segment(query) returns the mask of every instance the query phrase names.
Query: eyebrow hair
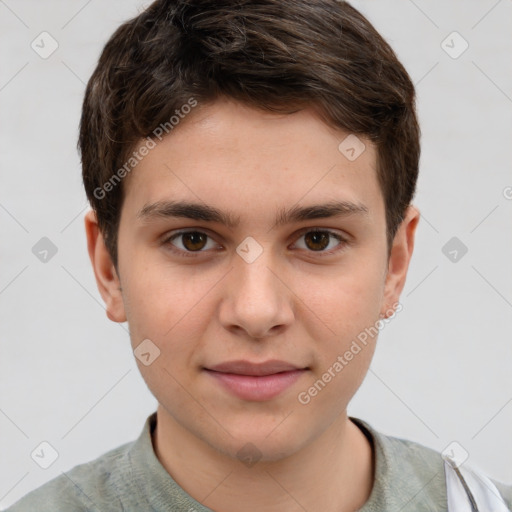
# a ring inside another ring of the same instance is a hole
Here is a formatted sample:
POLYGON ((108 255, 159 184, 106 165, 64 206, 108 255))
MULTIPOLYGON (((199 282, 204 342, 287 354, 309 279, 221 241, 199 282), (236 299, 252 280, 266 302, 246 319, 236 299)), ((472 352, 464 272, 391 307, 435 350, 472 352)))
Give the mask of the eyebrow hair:
MULTIPOLYGON (((216 222, 224 225, 232 229, 237 227, 240 222, 240 217, 235 215, 231 212, 225 212, 209 205, 187 201, 157 201, 157 202, 144 205, 137 215, 138 218, 144 221, 156 218, 185 218, 209 222, 216 222)), ((273 228, 291 223, 314 219, 341 217, 357 214, 367 215, 369 210, 364 204, 347 201, 332 201, 325 204, 306 206, 295 206, 289 209, 280 209, 277 214, 273 228)))

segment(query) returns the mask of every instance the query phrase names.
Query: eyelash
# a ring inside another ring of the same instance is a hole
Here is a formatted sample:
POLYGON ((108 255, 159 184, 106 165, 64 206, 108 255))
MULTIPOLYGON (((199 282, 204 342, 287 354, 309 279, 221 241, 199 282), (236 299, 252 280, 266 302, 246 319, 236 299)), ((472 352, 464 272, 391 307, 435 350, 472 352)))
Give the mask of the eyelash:
MULTIPOLYGON (((325 233, 339 241, 340 243, 337 247, 328 251, 318 251, 308 250, 308 252, 322 256, 329 256, 341 250, 349 243, 348 239, 338 233, 328 229, 312 228, 307 228, 299 232, 298 236, 299 238, 308 233, 325 233)), ((189 229, 172 233, 171 235, 165 238, 162 244, 169 247, 171 251, 181 257, 197 257, 202 253, 206 252, 205 250, 193 251, 186 251, 176 248, 171 242, 182 235, 193 233, 198 233, 206 235, 209 239, 213 238, 205 232, 193 229, 189 229)))

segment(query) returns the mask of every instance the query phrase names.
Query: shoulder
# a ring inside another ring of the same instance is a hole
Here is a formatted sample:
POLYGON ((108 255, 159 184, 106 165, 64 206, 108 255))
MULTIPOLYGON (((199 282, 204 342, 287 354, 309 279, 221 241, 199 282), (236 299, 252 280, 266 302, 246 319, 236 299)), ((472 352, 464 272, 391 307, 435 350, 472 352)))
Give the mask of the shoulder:
POLYGON ((129 457, 129 452, 134 442, 129 442, 118 447, 89 462, 74 467, 29 493, 4 512, 31 512, 36 510, 40 512, 64 512, 122 510, 119 498, 118 487, 123 485, 124 476, 131 471, 129 457))
POLYGON ((351 418, 373 444, 375 471, 374 484, 369 499, 362 509, 362 512, 373 512, 385 510, 414 510, 418 512, 447 512, 447 495, 444 468, 444 462, 441 454, 432 449, 415 442, 383 434, 372 428, 368 423, 356 418, 351 418))
MULTIPOLYGON (((374 489, 370 498, 370 504, 386 503, 393 511, 395 507, 420 511, 434 511, 439 512, 447 510, 447 491, 445 461, 441 453, 416 442, 401 438, 382 434, 363 421, 355 418, 351 418, 373 442, 374 448, 376 471, 374 489)), ((494 480, 490 481, 501 495, 501 500, 512 511, 512 488, 494 480)), ((367 511, 382 510, 369 506, 367 511)), ((482 478, 486 477, 478 472, 482 478)))
POLYGON ((498 490, 503 500, 509 509, 510 510, 512 511, 512 485, 507 485, 501 482, 495 480, 491 480, 498 490))
MULTIPOLYGON (((414 442, 393 437, 385 436, 389 445, 406 466, 407 471, 425 480, 429 473, 425 474, 425 468, 442 468, 443 486, 446 493, 446 477, 445 462, 441 453, 414 442)), ((471 465, 464 465, 459 468, 463 475, 473 475, 473 482, 466 481, 475 497, 480 496, 477 501, 480 505, 490 497, 494 499, 495 496, 499 499, 493 504, 497 507, 501 501, 506 507, 506 509, 512 511, 512 486, 492 479, 488 477, 481 471, 471 465), (483 493, 479 495, 478 488, 482 489, 483 493)))

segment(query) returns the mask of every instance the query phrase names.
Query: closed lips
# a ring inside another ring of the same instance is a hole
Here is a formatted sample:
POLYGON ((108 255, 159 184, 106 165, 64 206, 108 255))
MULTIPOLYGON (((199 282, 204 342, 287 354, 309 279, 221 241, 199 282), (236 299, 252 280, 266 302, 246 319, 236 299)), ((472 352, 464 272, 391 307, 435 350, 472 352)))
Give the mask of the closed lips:
POLYGON ((256 376, 266 376, 280 373, 306 369, 307 368, 279 360, 270 360, 260 363, 256 363, 244 360, 237 360, 235 361, 226 362, 205 368, 206 370, 237 375, 256 376))

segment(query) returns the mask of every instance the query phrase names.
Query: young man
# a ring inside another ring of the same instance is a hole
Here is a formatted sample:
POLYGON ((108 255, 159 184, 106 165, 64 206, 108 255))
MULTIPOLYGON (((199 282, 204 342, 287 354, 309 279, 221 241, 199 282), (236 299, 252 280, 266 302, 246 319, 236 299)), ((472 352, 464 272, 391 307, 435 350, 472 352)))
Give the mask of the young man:
POLYGON ((330 0, 250 1, 158 0, 139 16, 121 26, 107 44, 86 90, 79 139, 85 188, 93 209, 85 218, 89 255, 110 320, 129 323, 131 342, 142 375, 159 404, 137 440, 71 470, 20 500, 10 511, 262 511, 509 511, 512 491, 421 445, 381 435, 364 422, 347 416, 347 406, 366 375, 375 347, 379 327, 396 313, 413 249, 419 212, 412 206, 420 151, 414 87, 394 52, 364 17, 345 2, 330 0))

